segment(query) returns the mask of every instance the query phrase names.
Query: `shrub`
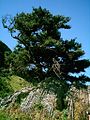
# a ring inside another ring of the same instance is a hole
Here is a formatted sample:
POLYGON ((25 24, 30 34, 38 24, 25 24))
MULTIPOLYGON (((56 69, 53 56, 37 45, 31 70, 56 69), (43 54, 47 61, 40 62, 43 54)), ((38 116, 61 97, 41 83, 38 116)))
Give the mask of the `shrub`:
POLYGON ((13 91, 10 85, 9 85, 7 80, 9 79, 6 77, 1 77, 0 75, 0 98, 3 98, 7 96, 13 92, 13 91))

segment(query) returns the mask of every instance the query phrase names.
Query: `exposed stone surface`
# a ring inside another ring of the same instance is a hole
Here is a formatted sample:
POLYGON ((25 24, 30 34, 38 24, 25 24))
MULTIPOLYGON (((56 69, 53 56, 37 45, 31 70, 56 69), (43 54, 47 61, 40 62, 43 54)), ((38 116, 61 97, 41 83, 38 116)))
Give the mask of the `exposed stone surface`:
POLYGON ((6 97, 0 101, 0 107, 7 107, 11 104, 15 104, 14 103, 17 99, 18 96, 23 93, 27 93, 33 90, 35 88, 31 88, 27 87, 25 88, 21 89, 23 90, 17 91, 11 95, 7 97, 6 97))
POLYGON ((33 108, 38 105, 38 106, 42 106, 42 108, 46 111, 48 112, 46 113, 52 114, 54 111, 56 107, 56 96, 55 94, 51 92, 47 92, 47 90, 43 90, 42 88, 38 88, 37 86, 37 88, 31 87, 29 88, 28 86, 27 88, 23 88, 22 90, 16 92, 12 95, 5 98, 1 100, 0 105, 2 108, 9 107, 9 108, 13 106, 17 100, 19 96, 19 95, 23 94, 28 93, 28 94, 25 98, 21 99, 20 106, 21 111, 25 112, 32 111, 33 108))
MULTIPOLYGON (((61 86, 57 84, 57 81, 55 82, 52 81, 52 82, 49 83, 49 81, 46 85, 45 81, 43 84, 39 84, 36 86, 30 87, 26 87, 22 89, 19 91, 17 91, 11 95, 3 99, 0 99, 0 106, 2 109, 6 109, 6 108, 8 109, 13 108, 15 104, 18 104, 18 107, 20 111, 25 113, 25 114, 29 112, 30 114, 34 114, 35 111, 36 113, 36 119, 39 115, 37 114, 47 115, 45 116, 50 116, 52 118, 55 118, 55 115, 58 119, 61 113, 56 109, 57 105, 57 100, 61 101, 60 100, 60 97, 63 97, 60 95, 63 95, 62 91, 61 86)), ((85 93, 89 92, 88 93, 90 92, 86 90, 77 90, 76 88, 72 87, 71 89, 71 93, 69 97, 68 99, 67 97, 68 104, 68 108, 69 108, 68 112, 69 114, 69 111, 71 116, 72 106, 72 99, 70 98, 73 98, 74 102, 79 99, 76 98, 80 98, 80 100, 84 103, 88 101, 88 94, 85 93)), ((15 109, 17 109, 16 107, 15 109)), ((56 119, 52 119, 54 120, 56 119)))
POLYGON ((30 92, 28 96, 24 99, 20 106, 21 110, 25 112, 26 111, 27 111, 31 109, 32 111, 32 107, 33 108, 37 105, 42 105, 43 109, 45 109, 48 113, 52 114, 54 110, 56 107, 56 97, 54 93, 49 93, 51 92, 47 93, 47 91, 43 91, 43 89, 38 89, 40 88, 36 89, 30 92))

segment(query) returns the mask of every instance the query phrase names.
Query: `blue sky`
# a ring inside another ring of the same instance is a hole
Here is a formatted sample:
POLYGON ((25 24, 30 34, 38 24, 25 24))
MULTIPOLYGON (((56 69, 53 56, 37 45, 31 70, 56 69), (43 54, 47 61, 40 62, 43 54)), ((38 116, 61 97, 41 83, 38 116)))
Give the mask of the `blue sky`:
MULTIPOLYGON (((4 29, 2 25, 2 16, 8 15, 12 15, 13 16, 17 14, 15 13, 26 12, 30 12, 32 11, 32 7, 38 7, 40 6, 49 10, 52 14, 56 15, 58 14, 71 17, 71 21, 68 23, 70 24, 72 28, 69 30, 62 30, 62 37, 65 39, 69 39, 77 37, 77 41, 81 43, 82 43, 82 47, 84 50, 86 54, 85 53, 84 58, 90 59, 90 49, 89 45, 90 33, 89 34, 90 28, 90 0, 0 0, 0 40, 1 40, 5 43, 12 49, 14 48, 16 44, 16 40, 13 40, 10 35, 7 29, 4 29)), ((90 68, 89 68, 86 71, 86 73, 89 77, 90 75, 90 68)))

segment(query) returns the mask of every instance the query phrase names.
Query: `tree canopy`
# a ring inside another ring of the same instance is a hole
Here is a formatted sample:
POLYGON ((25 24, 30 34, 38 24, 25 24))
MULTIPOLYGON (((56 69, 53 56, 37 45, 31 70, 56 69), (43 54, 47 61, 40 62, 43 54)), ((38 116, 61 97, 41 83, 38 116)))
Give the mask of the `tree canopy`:
POLYGON ((0 70, 3 68, 5 68, 5 53, 7 52, 11 52, 10 48, 4 43, 1 41, 0 42, 0 70))
POLYGON ((40 8, 33 8, 33 9, 32 13, 20 13, 16 15, 16 16, 12 18, 7 16, 8 17, 3 18, 2 22, 4 27, 8 29, 12 37, 18 41, 18 45, 16 47, 14 51, 10 56, 14 56, 10 58, 10 62, 12 65, 12 70, 17 74, 22 75, 26 75, 35 79, 42 80, 46 78, 51 77, 64 81, 66 81, 66 83, 82 84, 90 80, 87 76, 84 75, 85 69, 89 67, 90 66, 90 62, 88 59, 84 59, 82 58, 85 53, 82 49, 82 47, 80 43, 76 42, 76 39, 64 40, 61 37, 61 29, 68 29, 72 28, 68 24, 69 20, 70 22, 70 17, 66 17, 61 15, 55 15, 51 14, 48 10, 40 8))

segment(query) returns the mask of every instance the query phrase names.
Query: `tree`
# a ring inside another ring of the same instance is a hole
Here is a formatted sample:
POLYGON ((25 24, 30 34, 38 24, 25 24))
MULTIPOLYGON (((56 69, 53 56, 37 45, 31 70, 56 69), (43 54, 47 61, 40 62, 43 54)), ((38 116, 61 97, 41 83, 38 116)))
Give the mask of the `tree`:
POLYGON ((18 14, 13 18, 6 16, 8 17, 3 18, 2 22, 4 27, 8 29, 12 37, 18 41, 18 51, 20 54, 18 55, 21 55, 17 65, 22 65, 18 63, 20 62, 25 66, 25 70, 27 68, 29 72, 30 77, 36 78, 40 80, 42 80, 48 77, 54 77, 63 81, 66 81, 67 84, 72 83, 80 86, 81 85, 90 80, 88 77, 83 74, 78 74, 86 71, 84 70, 90 66, 90 61, 87 59, 82 59, 82 57, 85 53, 82 49, 81 43, 80 45, 75 39, 68 40, 64 40, 61 38, 61 34, 60 30, 63 29, 68 29, 72 28, 67 24, 70 20, 70 19, 71 18, 60 15, 53 15, 47 10, 40 7, 38 8, 33 8, 33 9, 32 13, 22 13, 18 14), (22 57, 26 56, 27 53, 28 58, 26 63, 23 64, 23 59, 22 57), (21 49, 26 51, 26 54, 24 54, 20 53, 21 49), (73 74, 77 74, 76 76, 73 74))
POLYGON ((6 64, 9 66, 9 71, 11 74, 15 74, 22 77, 27 78, 28 76, 29 71, 27 66, 29 66, 29 60, 28 51, 23 48, 19 48, 17 45, 14 50, 11 54, 7 55, 9 54, 6 54, 5 59, 6 64))
POLYGON ((9 47, 4 43, 1 41, 0 42, 0 73, 1 71, 1 70, 7 67, 5 63, 5 54, 7 53, 11 53, 11 51, 9 47))

